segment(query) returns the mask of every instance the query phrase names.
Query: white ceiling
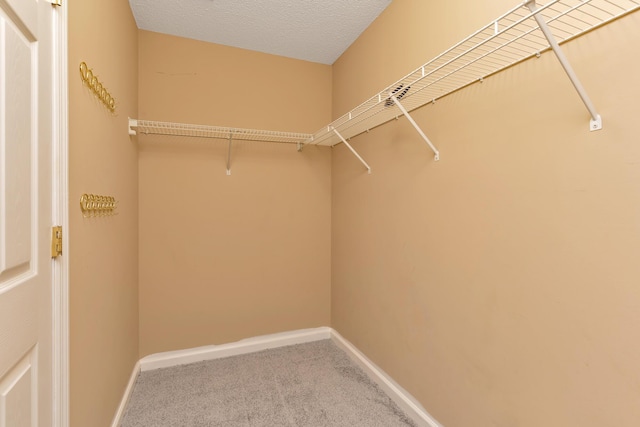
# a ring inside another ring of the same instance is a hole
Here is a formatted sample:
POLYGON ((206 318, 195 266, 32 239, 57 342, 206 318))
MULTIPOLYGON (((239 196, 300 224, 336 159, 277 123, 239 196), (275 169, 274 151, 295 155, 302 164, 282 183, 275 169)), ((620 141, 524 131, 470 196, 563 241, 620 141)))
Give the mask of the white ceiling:
POLYGON ((138 28, 146 30, 299 59, 331 65, 357 38, 393 0, 129 0, 138 28))

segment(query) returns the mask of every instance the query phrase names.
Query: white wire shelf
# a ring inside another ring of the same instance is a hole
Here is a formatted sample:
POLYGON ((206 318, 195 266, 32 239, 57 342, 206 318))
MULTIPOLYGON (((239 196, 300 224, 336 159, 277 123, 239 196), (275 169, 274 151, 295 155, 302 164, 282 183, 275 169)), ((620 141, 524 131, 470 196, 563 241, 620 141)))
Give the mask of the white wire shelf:
MULTIPOLYGON (((417 69, 378 93, 363 103, 318 131, 306 142, 315 145, 333 146, 396 118, 403 114, 405 109, 409 112, 436 100, 529 58, 552 48, 541 26, 548 27, 553 38, 560 43, 573 38, 640 8, 640 0, 553 0, 538 4, 532 0, 527 0, 417 69), (536 20, 544 21, 540 26, 536 20)), ((601 124, 593 124, 598 118, 592 113, 592 130, 600 128, 601 124)), ((438 160, 438 151, 433 147, 438 160)), ((423 138, 431 145, 427 138, 423 138)))
POLYGON ((229 140, 230 138, 234 141, 240 140, 249 141, 258 141, 280 143, 302 144, 310 140, 312 134, 236 128, 167 122, 156 121, 129 119, 129 133, 132 135, 140 134, 177 136, 224 139, 229 140))

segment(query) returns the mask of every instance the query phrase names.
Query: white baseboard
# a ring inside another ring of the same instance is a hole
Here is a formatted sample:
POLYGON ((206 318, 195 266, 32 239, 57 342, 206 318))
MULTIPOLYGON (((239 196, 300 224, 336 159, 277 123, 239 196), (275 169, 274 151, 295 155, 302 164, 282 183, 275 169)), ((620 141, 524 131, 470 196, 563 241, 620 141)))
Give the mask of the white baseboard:
POLYGON ((326 339, 331 338, 331 328, 325 327, 309 329, 274 334, 245 339, 237 342, 227 344, 207 346, 190 349, 159 353, 147 356, 140 360, 141 371, 145 371, 203 361, 251 353, 274 348, 326 339))
POLYGON ((443 427, 407 392, 372 362, 352 344, 330 327, 317 328, 293 331, 250 338, 233 343, 200 347, 189 349, 154 354, 144 357, 137 363, 126 391, 113 423, 111 427, 117 427, 124 410, 138 373, 150 370, 246 354, 279 347, 328 339, 332 339, 334 343, 348 354, 389 396, 409 417, 421 427, 443 427))
POLYGON ((393 379, 371 361, 352 344, 343 337, 336 331, 331 328, 331 338, 335 344, 346 352, 385 392, 415 423, 422 427, 444 427, 432 417, 413 396, 396 383, 393 379))
POLYGON ((121 401, 113 420, 112 427, 119 427, 122 420, 123 415, 130 397, 132 393, 135 382, 138 376, 141 371, 140 362, 138 361, 135 365, 121 401))

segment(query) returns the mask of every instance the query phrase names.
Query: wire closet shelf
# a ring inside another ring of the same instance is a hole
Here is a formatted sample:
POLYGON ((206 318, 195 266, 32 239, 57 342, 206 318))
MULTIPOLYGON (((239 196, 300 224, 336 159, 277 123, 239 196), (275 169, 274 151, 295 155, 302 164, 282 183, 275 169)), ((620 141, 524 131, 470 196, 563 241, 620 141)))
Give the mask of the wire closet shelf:
POLYGON ((525 0, 512 9, 353 109, 313 134, 261 130, 129 119, 129 135, 148 134, 255 141, 297 144, 299 151, 303 145, 334 146, 342 141, 371 172, 371 168, 348 143, 349 139, 399 117, 404 114, 435 153, 435 159, 439 160, 439 153, 408 113, 430 103, 525 60, 537 56, 548 50, 553 50, 591 115, 590 130, 597 130, 603 126, 600 118, 558 44, 569 40, 632 12, 640 9, 640 0, 550 0, 543 4, 533 0, 525 0))
POLYGON ((301 144, 311 138, 312 134, 249 129, 224 127, 193 124, 175 123, 158 121, 129 119, 129 133, 134 136, 138 133, 148 135, 161 135, 227 139, 249 141, 257 141, 281 143, 301 144))
MULTIPOLYGON (((315 133, 306 143, 316 145, 333 146, 405 114, 410 121, 414 122, 407 113, 503 70, 552 48, 551 41, 564 42, 640 8, 640 0, 553 0, 541 5, 532 0, 527 0, 522 3, 375 95, 360 105, 315 133), (543 32, 549 28, 550 38, 543 32)), ((435 151, 437 160, 438 153, 427 138, 423 136, 435 151)))

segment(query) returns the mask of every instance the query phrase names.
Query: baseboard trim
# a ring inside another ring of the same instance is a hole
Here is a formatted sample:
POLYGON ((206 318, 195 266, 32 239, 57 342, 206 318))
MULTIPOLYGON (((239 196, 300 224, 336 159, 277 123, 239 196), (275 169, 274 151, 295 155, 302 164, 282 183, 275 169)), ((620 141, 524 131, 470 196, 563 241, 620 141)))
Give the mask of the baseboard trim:
POLYGON ((309 329, 274 334, 245 339, 233 343, 200 347, 189 349, 153 354, 140 359, 141 370, 145 371, 192 363, 207 360, 211 360, 256 352, 273 348, 316 341, 331 338, 331 328, 325 327, 309 329))
POLYGON ((141 366, 139 360, 135 365, 121 401, 113 420, 111 427, 119 427, 126 408, 127 404, 132 393, 135 382, 138 376, 141 371, 141 366))
POLYGON ((422 427, 444 427, 432 417, 413 396, 396 383, 391 377, 378 367, 353 345, 332 328, 331 330, 331 338, 335 344, 346 352, 352 359, 356 363, 366 372, 412 420, 422 427))
POLYGON ((371 361, 351 343, 330 327, 315 328, 267 335, 245 339, 233 343, 200 347, 189 349, 153 354, 142 358, 136 365, 113 423, 111 427, 117 427, 123 414, 138 373, 155 369, 164 368, 203 361, 252 353, 264 350, 327 339, 331 339, 336 345, 344 351, 363 369, 419 427, 443 427, 405 390, 388 375, 371 361))

